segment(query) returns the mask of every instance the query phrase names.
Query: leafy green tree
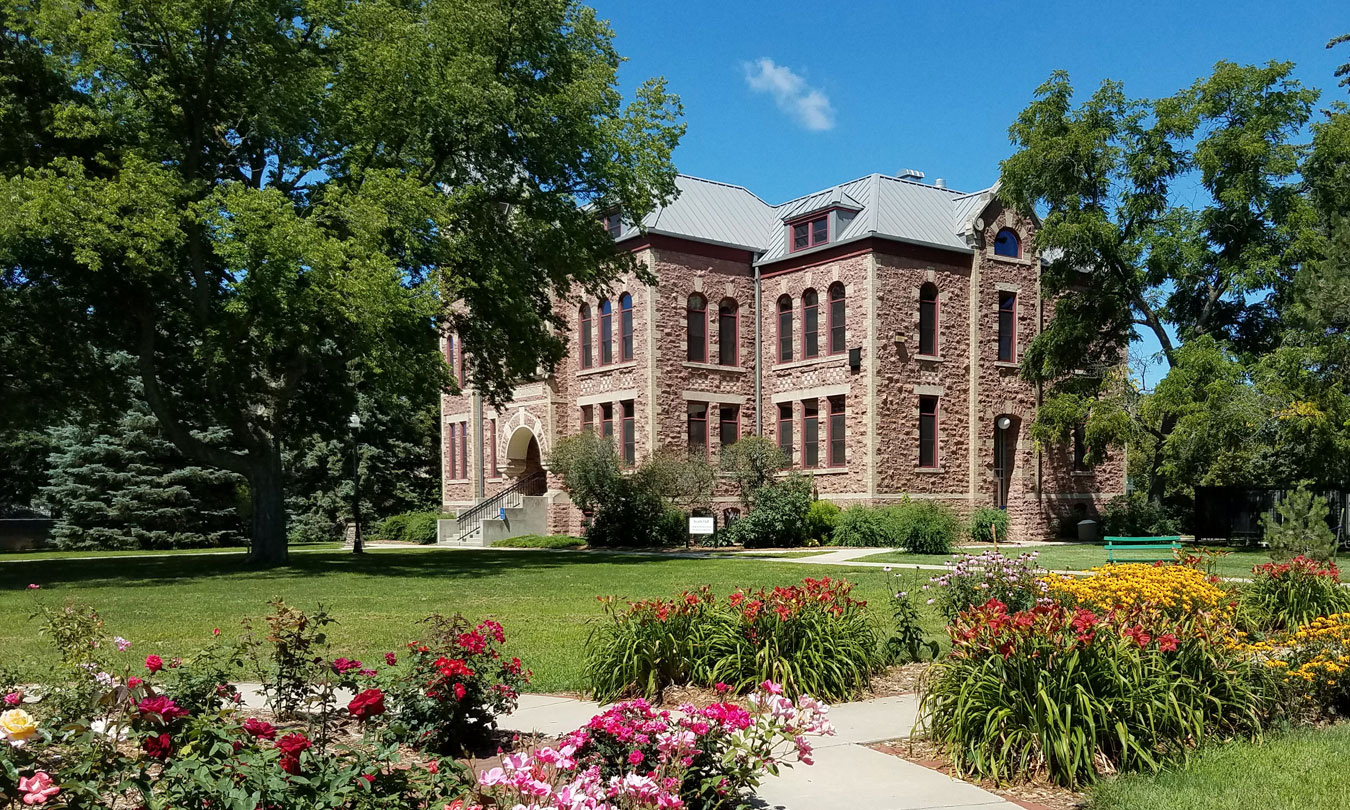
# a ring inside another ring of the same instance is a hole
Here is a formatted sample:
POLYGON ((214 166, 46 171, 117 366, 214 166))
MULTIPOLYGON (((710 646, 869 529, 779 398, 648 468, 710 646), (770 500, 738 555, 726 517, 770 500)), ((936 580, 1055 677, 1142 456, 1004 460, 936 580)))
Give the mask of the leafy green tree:
MULTIPOLYGON (((1044 408, 1032 429, 1037 440, 1062 440, 1084 420, 1090 457, 1141 432, 1165 446, 1185 414, 1155 407, 1152 413, 1117 407, 1097 408, 1098 401, 1120 396, 1121 381, 1111 370, 1121 368, 1137 326, 1156 337, 1168 374, 1182 362, 1181 348, 1204 337, 1245 359, 1270 351, 1277 343, 1281 329, 1276 306, 1310 247, 1305 240, 1314 213, 1299 183, 1300 149, 1292 140, 1309 120, 1318 94, 1293 80, 1289 62, 1245 67, 1221 61, 1211 75, 1172 96, 1154 100, 1130 99, 1119 82, 1108 81, 1078 106, 1067 74, 1055 72, 1009 129, 1017 152, 1003 162, 1001 195, 1008 205, 1045 212, 1034 245, 1049 261, 1041 276, 1045 292, 1055 303, 1048 327, 1031 342, 1021 367, 1025 379, 1046 385, 1046 402, 1073 395, 1078 407, 1044 408)), ((1149 497, 1160 501, 1168 482, 1161 452, 1147 473, 1149 497)))
POLYGON ((720 460, 722 470, 730 473, 736 482, 742 503, 749 510, 754 508, 757 493, 775 480, 778 474, 790 464, 788 458, 774 442, 762 436, 748 436, 742 438, 730 447, 722 450, 720 460))
MULTIPOLYGON (((0 298, 48 317, 31 319, 45 348, 73 342, 134 354, 146 400, 168 439, 195 464, 241 474, 248 479, 254 560, 274 564, 287 558, 283 449, 309 436, 337 439, 359 397, 393 393, 424 403, 452 384, 436 345, 437 329, 454 330, 467 350, 470 377, 491 403, 502 403, 514 385, 552 367, 564 353, 554 301, 580 288, 597 293, 621 272, 645 272, 618 250, 584 203, 616 204, 636 220, 676 193, 670 155, 681 133, 678 101, 657 81, 645 83, 626 108, 617 87, 612 31, 589 8, 568 0, 325 0, 108 0, 42 4, 1 0, 5 47, 0 89, 0 116, 12 126, 0 144, 0 298), (224 445, 204 443, 200 433, 219 425, 229 434, 224 445)), ((28 378, 42 356, 4 358, 6 374, 28 378)), ((68 381, 60 362, 40 369, 68 381)))
POLYGON ((613 442, 600 436, 593 431, 585 430, 575 435, 564 437, 555 442, 547 461, 548 469, 561 478, 574 504, 583 512, 594 512, 611 498, 623 476, 613 442))

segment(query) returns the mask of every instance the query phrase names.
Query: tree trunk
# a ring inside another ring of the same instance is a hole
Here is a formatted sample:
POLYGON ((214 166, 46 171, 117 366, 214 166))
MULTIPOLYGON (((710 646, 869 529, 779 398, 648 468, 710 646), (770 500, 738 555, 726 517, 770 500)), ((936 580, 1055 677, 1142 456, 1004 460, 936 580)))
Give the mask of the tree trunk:
POLYGON ((249 556, 250 562, 266 566, 285 564, 288 560, 287 533, 287 515, 285 510, 281 455, 279 447, 271 442, 259 453, 251 453, 248 476, 252 506, 251 535, 252 550, 249 556))
POLYGON ((1149 469, 1148 492, 1148 500, 1155 505, 1161 505, 1165 491, 1165 483, 1160 469, 1163 459, 1165 442, 1176 427, 1178 420, 1174 414, 1168 414, 1163 417, 1159 429, 1159 437, 1155 445, 1149 469))

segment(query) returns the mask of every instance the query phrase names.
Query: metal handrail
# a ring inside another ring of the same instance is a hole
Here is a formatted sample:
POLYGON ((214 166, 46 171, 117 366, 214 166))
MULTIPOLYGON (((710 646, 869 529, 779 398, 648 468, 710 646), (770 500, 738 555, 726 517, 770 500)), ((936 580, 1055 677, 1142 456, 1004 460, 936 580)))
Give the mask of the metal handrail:
POLYGON ((537 485, 545 480, 547 472, 540 470, 519 478, 509 486, 472 507, 456 517, 459 533, 454 542, 462 542, 479 530, 484 519, 494 516, 503 508, 516 508, 522 505, 524 497, 539 494, 537 485))

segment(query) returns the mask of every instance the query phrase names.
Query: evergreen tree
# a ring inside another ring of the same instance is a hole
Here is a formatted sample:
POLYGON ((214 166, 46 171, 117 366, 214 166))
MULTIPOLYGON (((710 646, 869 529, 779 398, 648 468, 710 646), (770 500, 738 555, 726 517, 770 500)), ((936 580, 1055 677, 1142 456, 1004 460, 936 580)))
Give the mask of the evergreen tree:
MULTIPOLYGON (((106 429, 71 423, 48 432, 56 449, 49 458, 49 481, 40 493, 58 519, 52 538, 62 549, 150 549, 241 544, 243 539, 237 505, 241 476, 190 464, 164 436, 145 403, 138 401, 120 418, 106 429)), ((219 436, 203 436, 203 441, 218 441, 219 436)))

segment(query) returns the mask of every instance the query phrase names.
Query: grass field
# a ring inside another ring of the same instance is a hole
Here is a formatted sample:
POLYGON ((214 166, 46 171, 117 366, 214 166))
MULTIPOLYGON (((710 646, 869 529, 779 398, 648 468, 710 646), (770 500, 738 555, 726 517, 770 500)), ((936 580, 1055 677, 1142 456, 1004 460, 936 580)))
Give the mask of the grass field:
MULTIPOLYGON (((104 557, 180 555, 235 555, 241 557, 248 550, 244 547, 213 547, 209 548, 189 548, 142 550, 88 550, 66 551, 21 551, 0 553, 0 563, 32 560, 73 559, 104 557)), ((341 548, 340 543, 325 543, 321 544, 292 545, 290 549, 291 553, 331 550, 341 548)))
MULTIPOLYGON (((1086 570, 1106 563, 1106 552, 1098 545, 1062 545, 1037 547, 1032 549, 1004 548, 1002 552, 1013 557, 1033 549, 1039 553, 1038 562, 1042 567, 1052 570, 1086 570)), ((1233 549, 1231 554, 1220 559, 1215 566, 1215 573, 1224 577, 1250 577, 1252 566, 1272 561, 1269 555, 1262 551, 1246 549, 1233 549)), ((912 564, 941 564, 952 558, 946 555, 919 555, 901 551, 887 551, 861 558, 867 562, 889 562, 897 565, 912 564)), ((1350 571, 1342 571, 1342 580, 1350 576, 1350 571)), ((977 549, 970 553, 980 553, 985 549, 977 549)), ((1135 559, 1143 557, 1136 552, 1135 559)))
MULTIPOLYGON (((37 598, 55 605, 72 598, 98 608, 109 632, 134 641, 127 658, 139 661, 149 652, 166 656, 184 653, 205 643, 218 626, 224 634, 238 633, 240 619, 265 615, 267 599, 279 596, 303 610, 322 603, 339 622, 331 633, 333 653, 370 661, 418 636, 417 621, 434 612, 461 612, 472 618, 492 617, 506 625, 510 654, 519 655, 537 674, 532 691, 576 690, 583 687, 583 647, 591 623, 602 617, 597 595, 643 598, 663 596, 706 583, 723 595, 740 586, 786 585, 808 577, 844 577, 858 584, 857 596, 877 605, 879 622, 887 619, 885 597, 895 580, 876 569, 814 566, 761 559, 698 559, 593 553, 398 549, 373 551, 361 558, 338 551, 295 553, 289 566, 264 571, 247 567, 240 556, 167 555, 119 560, 52 559, 29 563, 0 562, 0 652, 0 667, 32 675, 50 667, 55 658, 34 622, 27 620, 37 598), (28 583, 41 584, 41 591, 27 591, 28 583)), ((941 635, 942 621, 934 612, 924 617, 929 631, 941 635)))
POLYGON ((1204 751, 1187 769, 1170 771, 1154 776, 1131 776, 1106 781, 1094 788, 1087 806, 1091 810, 1233 810, 1240 807, 1264 810, 1339 810, 1346 807, 1350 791, 1350 771, 1345 767, 1350 758, 1350 723, 1327 728, 1305 730, 1268 739, 1260 744, 1236 743, 1204 751))

